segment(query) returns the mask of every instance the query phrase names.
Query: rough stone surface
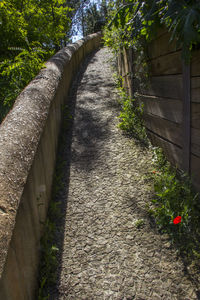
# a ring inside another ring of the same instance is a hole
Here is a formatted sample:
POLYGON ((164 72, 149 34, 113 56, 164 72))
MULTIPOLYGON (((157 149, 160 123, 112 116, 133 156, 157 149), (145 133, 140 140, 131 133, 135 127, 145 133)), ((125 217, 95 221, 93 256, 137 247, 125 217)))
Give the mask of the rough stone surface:
MULTIPOLYGON (((63 241, 60 245, 62 252, 58 282, 50 298, 56 300, 77 299, 111 299, 126 300, 131 299, 144 300, 148 299, 157 300, 184 300, 198 299, 198 290, 186 274, 181 259, 177 257, 176 252, 170 245, 165 235, 160 236, 146 214, 145 205, 152 197, 152 185, 144 179, 151 166, 152 158, 150 152, 142 148, 126 136, 117 128, 119 108, 116 104, 116 93, 109 61, 113 57, 107 49, 103 48, 92 57, 78 85, 78 89, 74 88, 74 100, 76 104, 73 128, 72 143, 70 151, 66 151, 66 156, 62 159, 67 160, 65 189, 60 197, 66 207, 65 225, 63 234, 60 226, 60 236, 64 235, 63 241), (144 224, 139 228, 137 221, 142 219, 144 224)), ((70 141, 66 138, 67 143, 70 141)))

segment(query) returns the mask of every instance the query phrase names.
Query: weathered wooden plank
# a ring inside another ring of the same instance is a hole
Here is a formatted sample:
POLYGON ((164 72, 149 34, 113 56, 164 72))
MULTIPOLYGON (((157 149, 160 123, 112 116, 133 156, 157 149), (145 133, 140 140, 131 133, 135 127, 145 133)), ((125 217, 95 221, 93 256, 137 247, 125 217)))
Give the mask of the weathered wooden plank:
POLYGON ((162 148, 166 156, 171 163, 175 166, 177 165, 180 168, 182 168, 182 149, 172 143, 169 142, 157 136, 151 132, 147 130, 147 133, 151 141, 154 146, 157 146, 162 148))
MULTIPOLYGON (((181 123, 182 121, 182 102, 181 100, 151 96, 145 95, 141 95, 139 94, 137 98, 139 104, 140 103, 144 103, 144 112, 159 116, 159 117, 164 118, 176 123, 181 123)), ((191 103, 191 127, 193 128, 200 129, 200 103, 191 103)))
POLYGON ((144 111, 145 113, 149 113, 160 117, 179 124, 182 122, 182 102, 181 100, 166 98, 151 96, 138 95, 137 100, 138 98, 138 103, 144 103, 144 111))
POLYGON ((196 50, 192 52, 191 67, 191 76, 200 76, 200 50, 196 50))
POLYGON ((180 125, 153 115, 148 114, 144 114, 144 116, 145 126, 151 131, 162 137, 167 140, 181 147, 182 145, 182 132, 181 127, 180 125))
POLYGON ((133 74, 134 70, 133 65, 133 48, 129 48, 127 51, 128 62, 129 78, 128 76, 129 80, 128 78, 129 82, 129 93, 130 97, 133 97, 134 92, 133 87, 133 74))
POLYGON ((183 88, 182 75, 168 75, 164 76, 160 76, 152 77, 150 78, 146 88, 142 90, 142 94, 160 97, 167 98, 178 99, 182 99, 183 95, 183 88))
POLYGON ((183 136, 182 143, 183 151, 183 167, 185 171, 189 174, 190 172, 190 140, 191 136, 190 131, 190 123, 191 117, 190 119, 191 111, 190 105, 191 99, 191 91, 190 68, 190 64, 185 64, 184 60, 183 62, 183 112, 182 132, 183 136))
POLYGON ((123 53, 121 53, 121 69, 122 75, 120 76, 124 77, 125 73, 125 69, 124 58, 123 53))
POLYGON ((191 127, 194 128, 200 129, 200 103, 191 103, 191 127))
POLYGON ((125 74, 124 76, 125 86, 124 86, 126 89, 129 96, 131 97, 132 95, 131 76, 131 66, 129 62, 130 59, 129 52, 127 49, 123 48, 124 65, 125 74))
POLYGON ((122 67, 121 58, 121 54, 119 54, 117 58, 117 65, 118 73, 121 77, 122 75, 122 67))
POLYGON ((161 36, 168 33, 168 29, 164 26, 160 27, 156 27, 154 31, 154 38, 153 36, 152 40, 156 40, 161 36))
POLYGON ((165 55, 169 53, 174 52, 178 50, 175 41, 171 42, 169 42, 170 38, 170 34, 168 32, 160 36, 156 39, 151 41, 147 47, 147 51, 148 53, 149 59, 152 59, 160 56, 165 55))
MULTIPOLYGON (((161 147, 169 161, 175 166, 177 165, 178 168, 182 169, 182 149, 173 144, 157 136, 151 132, 147 130, 148 135, 153 145, 156 146, 161 147)), ((192 182, 196 190, 200 192, 200 157, 199 157, 195 155, 191 154, 191 172, 192 182)))
POLYGON ((192 184, 193 182, 195 189, 196 187, 196 190, 200 192, 200 157, 197 156, 192 154, 191 157, 191 170, 192 184))
POLYGON ((150 75, 152 76, 165 75, 182 74, 182 65, 181 56, 181 52, 180 50, 157 58, 152 59, 149 63, 150 67, 150 75))
POLYGON ((200 77, 192 77, 191 80, 191 100, 192 102, 196 102, 200 103, 200 77))
POLYGON ((192 128, 191 129, 191 152, 195 155, 199 156, 200 158, 200 129, 192 128))

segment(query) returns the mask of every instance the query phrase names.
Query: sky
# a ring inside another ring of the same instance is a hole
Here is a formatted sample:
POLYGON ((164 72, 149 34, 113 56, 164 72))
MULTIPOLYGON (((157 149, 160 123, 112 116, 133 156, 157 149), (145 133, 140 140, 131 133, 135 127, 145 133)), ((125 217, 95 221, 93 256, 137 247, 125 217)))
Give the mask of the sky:
MULTIPOLYGON (((83 39, 83 36, 81 32, 79 30, 77 34, 78 35, 73 35, 72 38, 72 42, 76 42, 76 41, 81 39, 82 37, 83 39)), ((102 1, 98 0, 90 0, 90 3, 94 4, 95 2, 97 5, 98 8, 98 4, 102 1)), ((78 30, 77 26, 75 29, 76 30, 78 30)))

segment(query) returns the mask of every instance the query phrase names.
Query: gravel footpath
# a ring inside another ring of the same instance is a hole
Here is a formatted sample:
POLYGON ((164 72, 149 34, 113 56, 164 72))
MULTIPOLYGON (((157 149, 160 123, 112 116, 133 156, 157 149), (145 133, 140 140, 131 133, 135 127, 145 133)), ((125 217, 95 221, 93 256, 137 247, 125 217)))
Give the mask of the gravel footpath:
POLYGON ((171 300, 175 299, 186 300, 198 299, 195 286, 185 272, 183 263, 177 256, 175 250, 171 248, 167 236, 158 234, 146 212, 145 204, 150 201, 152 194, 152 185, 144 178, 152 167, 152 160, 151 153, 137 145, 134 141, 125 136, 117 127, 119 110, 116 100, 116 93, 109 61, 112 56, 106 48, 102 48, 86 60, 83 74, 74 87, 73 93, 74 103, 76 102, 70 151, 64 159, 68 161, 66 172, 68 181, 65 186, 65 192, 61 197, 66 207, 65 220, 63 227, 62 255, 60 261, 60 270, 56 292, 50 295, 52 300, 71 299, 99 300, 108 299, 129 300, 133 299, 140 300, 171 300), (143 220, 140 227, 138 221, 143 220))

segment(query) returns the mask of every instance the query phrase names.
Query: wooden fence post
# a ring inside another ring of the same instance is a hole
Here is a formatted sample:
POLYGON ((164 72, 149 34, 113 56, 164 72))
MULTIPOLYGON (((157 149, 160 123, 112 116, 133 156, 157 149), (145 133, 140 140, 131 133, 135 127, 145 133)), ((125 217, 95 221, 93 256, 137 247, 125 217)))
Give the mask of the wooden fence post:
POLYGON ((134 96, 135 91, 136 93, 135 89, 134 84, 134 64, 133 66, 134 62, 134 52, 133 47, 131 47, 130 52, 130 62, 131 78, 131 92, 133 98, 134 96))
POLYGON ((186 64, 185 62, 182 63, 183 77, 183 118, 182 122, 183 128, 183 135, 182 140, 183 140, 182 144, 183 158, 182 164, 183 166, 183 170, 189 174, 190 174, 190 151, 191 141, 190 143, 191 135, 190 121, 191 117, 190 116, 191 112, 190 101, 191 95, 190 68, 190 64, 186 64))

